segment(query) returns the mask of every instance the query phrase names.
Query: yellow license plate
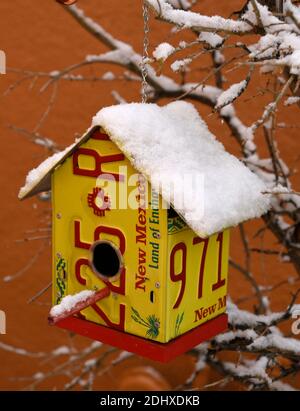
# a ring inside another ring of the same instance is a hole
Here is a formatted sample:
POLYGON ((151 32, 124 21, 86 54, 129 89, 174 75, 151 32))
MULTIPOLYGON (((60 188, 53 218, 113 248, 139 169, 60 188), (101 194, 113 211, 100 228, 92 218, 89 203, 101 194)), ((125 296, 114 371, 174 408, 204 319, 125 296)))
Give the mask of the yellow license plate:
POLYGON ((161 197, 153 191, 143 175, 138 173, 117 146, 106 137, 99 133, 86 142, 53 173, 52 189, 53 201, 53 304, 58 304, 65 295, 74 294, 86 289, 100 289, 108 285, 111 290, 110 296, 81 312, 87 320, 159 342, 167 342, 226 311, 226 303, 229 237, 229 230, 214 235, 207 239, 201 239, 189 228, 179 216, 170 214, 163 206, 161 197), (94 268, 99 263, 103 272, 111 269, 114 260, 113 248, 121 260, 118 274, 107 279, 94 268), (109 183, 109 176, 114 176, 115 184, 109 183), (95 257, 98 248, 102 253, 95 257), (112 250, 102 244, 112 245, 112 250), (126 203, 130 200, 131 207, 126 203))

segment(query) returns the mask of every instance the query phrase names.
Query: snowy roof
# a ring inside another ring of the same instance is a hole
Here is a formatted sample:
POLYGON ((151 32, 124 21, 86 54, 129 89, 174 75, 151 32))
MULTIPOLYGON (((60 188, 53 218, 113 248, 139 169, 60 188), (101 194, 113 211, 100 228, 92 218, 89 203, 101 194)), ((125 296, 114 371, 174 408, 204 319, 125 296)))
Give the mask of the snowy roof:
POLYGON ((206 123, 202 120, 194 106, 189 103, 178 101, 162 107, 155 104, 142 104, 136 103, 112 106, 100 110, 93 119, 92 127, 81 139, 61 153, 55 154, 29 173, 24 187, 20 190, 19 197, 26 198, 40 191, 50 189, 52 172, 81 144, 87 141, 94 126, 101 126, 128 158, 136 169, 147 177, 154 189, 160 192, 165 199, 171 202, 176 210, 197 234, 204 237, 240 223, 248 219, 260 216, 268 210, 270 204, 268 195, 262 193, 267 190, 265 184, 240 161, 225 150, 223 146, 208 129, 206 123), (176 201, 185 188, 179 182, 181 176, 201 176, 193 179, 192 188, 194 195, 200 201, 196 209, 181 201, 176 201), (173 192, 174 178, 180 189, 173 192))

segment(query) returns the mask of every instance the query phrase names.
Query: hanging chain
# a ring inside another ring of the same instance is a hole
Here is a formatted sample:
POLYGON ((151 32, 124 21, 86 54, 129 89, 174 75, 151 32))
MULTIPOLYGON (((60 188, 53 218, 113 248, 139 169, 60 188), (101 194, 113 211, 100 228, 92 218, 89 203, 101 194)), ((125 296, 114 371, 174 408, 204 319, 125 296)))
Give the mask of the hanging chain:
POLYGON ((148 90, 147 75, 148 75, 147 68, 147 64, 149 56, 148 53, 149 40, 148 36, 149 32, 149 8, 148 4, 144 1, 143 2, 143 12, 144 30, 143 51, 142 61, 141 65, 142 83, 142 103, 147 103, 148 96, 147 94, 148 90))

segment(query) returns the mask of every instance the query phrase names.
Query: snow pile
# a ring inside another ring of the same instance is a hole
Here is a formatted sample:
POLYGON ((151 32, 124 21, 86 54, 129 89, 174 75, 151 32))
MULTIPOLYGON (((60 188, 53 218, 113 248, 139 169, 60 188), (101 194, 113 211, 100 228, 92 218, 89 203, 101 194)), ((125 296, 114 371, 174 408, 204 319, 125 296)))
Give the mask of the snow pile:
POLYGON ((259 19, 256 12, 251 3, 249 3, 246 12, 242 15, 242 19, 248 22, 258 26, 262 24, 267 33, 277 33, 281 30, 286 30, 284 29, 290 30, 289 24, 284 24, 281 20, 270 11, 267 6, 261 5, 257 0, 256 3, 259 19))
POLYGON ((163 16, 164 19, 184 28, 195 28, 200 29, 200 28, 204 31, 210 31, 214 32, 217 30, 235 32, 240 32, 245 33, 251 30, 251 26, 245 21, 238 21, 217 16, 208 17, 194 12, 174 9, 172 6, 165 1, 147 0, 147 2, 155 11, 158 15, 163 16))
POLYGON ((50 314, 52 317, 56 317, 63 314, 67 312, 71 312, 75 307, 78 303, 86 301, 89 298, 95 294, 95 291, 88 290, 84 290, 74 295, 68 295, 64 297, 60 303, 60 304, 56 305, 51 308, 50 314))
POLYGON ((218 110, 233 102, 245 89, 247 86, 247 82, 248 81, 244 80, 240 82, 232 85, 226 90, 218 97, 216 106, 214 107, 218 110))
POLYGON ((284 9, 284 12, 289 15, 293 17, 291 18, 290 16, 290 24, 291 22, 292 24, 294 21, 298 28, 300 24, 300 12, 299 7, 298 7, 291 2, 291 0, 285 0, 283 5, 284 9))
POLYGON ((279 60, 277 64, 285 64, 289 66, 290 66, 290 73, 299 76, 300 74, 300 50, 294 50, 293 53, 279 60))
POLYGON ((54 154, 41 163, 38 167, 31 170, 28 174, 26 178, 24 186, 20 190, 18 196, 20 199, 26 196, 27 193, 40 182, 47 173, 57 164, 61 161, 64 156, 69 153, 76 144, 72 144, 64 150, 60 152, 54 154))
POLYGON ((213 48, 219 47, 223 43, 224 39, 220 36, 218 34, 207 32, 201 32, 199 36, 199 40, 205 42, 211 46, 213 48))
POLYGON ((177 60, 172 63, 170 67, 171 67, 172 71, 177 72, 184 71, 186 70, 188 65, 192 62, 192 59, 190 58, 185 58, 187 59, 177 60))
POLYGON ((111 81, 116 79, 116 78, 115 74, 110 71, 109 71, 105 73, 104 73, 101 78, 103 79, 101 80, 111 81))
POLYGON ((264 350, 273 349, 279 352, 283 352, 290 351, 296 354, 296 355, 300 355, 300 341, 290 338, 286 338, 279 335, 269 334, 270 335, 258 337, 253 343, 248 346, 250 349, 257 350, 264 350))
POLYGON ((267 315, 257 315, 250 312, 244 310, 240 310, 236 305, 231 302, 227 302, 227 312, 229 319, 230 324, 234 327, 236 325, 250 327, 254 327, 260 324, 269 326, 274 322, 282 317, 284 313, 283 312, 279 313, 274 313, 267 315))
POLYGON ((274 188, 268 190, 269 193, 277 195, 275 194, 283 194, 281 193, 286 194, 284 193, 288 194, 290 193, 290 189, 287 187, 280 185, 282 184, 277 184, 277 185, 273 187, 274 188))
POLYGON ((255 60, 257 59, 261 60, 264 59, 268 59, 272 58, 275 54, 277 48, 280 44, 280 39, 279 35, 281 36, 280 32, 278 36, 276 36, 272 34, 267 34, 259 39, 259 41, 252 45, 248 47, 251 52, 250 57, 255 60))
POLYGON ((229 331, 223 334, 217 335, 214 340, 219 344, 229 343, 236 339, 243 339, 252 341, 258 337, 258 335, 255 331, 251 329, 250 329, 245 330, 229 331))
POLYGON ((119 48, 115 50, 109 51, 103 54, 97 55, 90 55, 86 56, 86 62, 92 63, 95 62, 105 62, 119 64, 126 65, 130 64, 131 58, 134 54, 134 52, 131 46, 127 45, 124 45, 119 48))
POLYGON ((291 105, 300 103, 300 97, 294 96, 287 98, 285 102, 284 103, 285 106, 289 106, 291 105))
POLYGON ((153 56, 156 60, 164 62, 175 50, 175 48, 171 45, 170 44, 165 42, 166 43, 162 43, 157 46, 153 53, 153 56))
POLYGON ((189 9, 187 8, 191 7, 191 2, 188 0, 168 0, 168 1, 174 8, 178 8, 189 9))
POLYGON ((266 369, 269 359, 266 357, 262 357, 257 361, 249 361, 248 366, 241 364, 235 364, 227 362, 224 363, 224 369, 230 373, 233 373, 241 378, 247 377, 251 377, 254 384, 255 383, 263 382, 265 381, 270 384, 272 381, 268 375, 266 369))
POLYGON ((263 61, 268 66, 289 66, 291 74, 299 75, 300 71, 300 36, 287 30, 275 34, 269 33, 260 38, 258 42, 248 47, 251 51, 250 58, 255 61, 263 61))
MULTIPOLYGON (((156 190, 168 201, 175 181, 175 185, 180 186, 180 180, 182 176, 192 177, 201 175, 203 178, 193 182, 193 192, 195 197, 200 194, 199 204, 197 210, 192 210, 185 204, 180 208, 174 204, 181 193, 177 191, 171 201, 176 209, 193 229, 197 233, 202 236, 208 236, 225 228, 236 225, 242 221, 262 215, 269 207, 269 201, 268 196, 261 193, 266 190, 264 183, 257 177, 235 157, 226 152, 222 144, 218 142, 210 132, 194 107, 189 103, 178 101, 163 107, 152 104, 140 104, 136 103, 110 107, 102 109, 93 119, 93 125, 102 126, 111 138, 128 157, 136 169, 145 174, 156 190)), ((184 185, 180 190, 185 190, 184 185)))
POLYGON ((69 347, 65 345, 57 348, 52 351, 51 354, 52 357, 56 357, 64 355, 68 355, 72 354, 72 349, 69 347))

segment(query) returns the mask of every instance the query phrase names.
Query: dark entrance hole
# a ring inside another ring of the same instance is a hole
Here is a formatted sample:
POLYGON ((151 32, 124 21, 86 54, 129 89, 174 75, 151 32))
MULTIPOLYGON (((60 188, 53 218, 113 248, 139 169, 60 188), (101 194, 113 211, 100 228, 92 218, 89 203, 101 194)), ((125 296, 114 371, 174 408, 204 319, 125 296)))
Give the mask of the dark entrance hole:
POLYGON ((92 249, 92 265, 95 272, 100 276, 105 277, 111 279, 116 276, 120 272, 122 264, 121 259, 121 255, 119 251, 113 244, 108 241, 100 241, 95 243, 92 249))

